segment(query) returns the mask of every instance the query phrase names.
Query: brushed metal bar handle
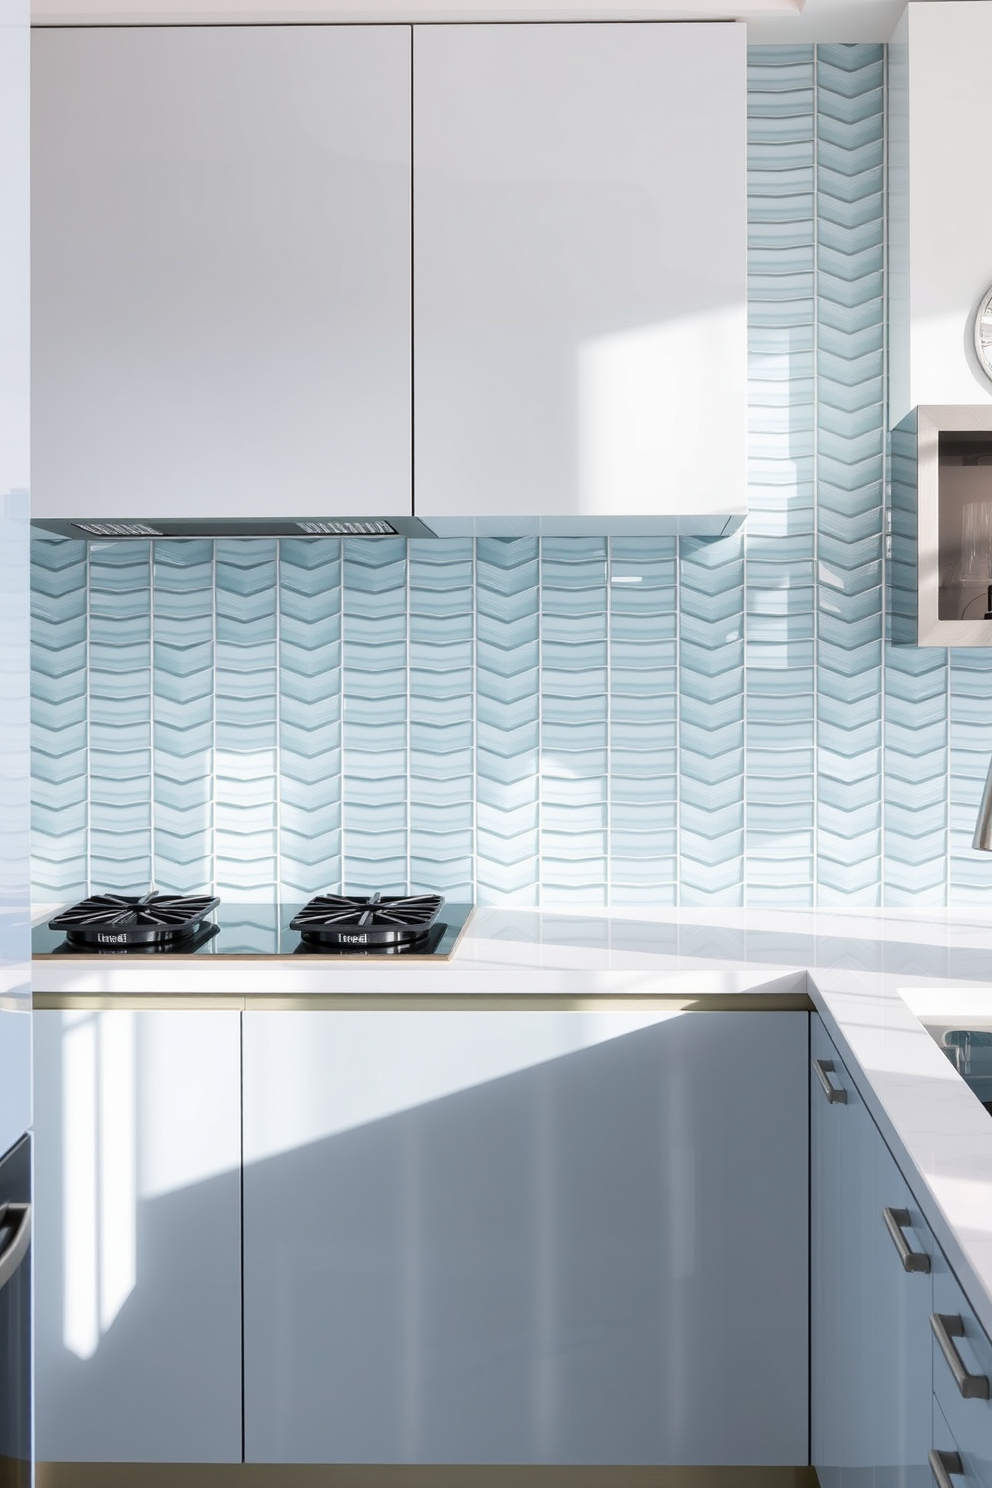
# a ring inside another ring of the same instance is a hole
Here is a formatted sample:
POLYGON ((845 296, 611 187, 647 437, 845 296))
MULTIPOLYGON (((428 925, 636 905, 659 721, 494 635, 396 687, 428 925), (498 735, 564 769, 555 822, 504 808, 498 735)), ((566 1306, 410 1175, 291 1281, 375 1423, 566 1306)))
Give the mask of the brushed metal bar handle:
POLYGON ((950 1478, 963 1474, 963 1466, 959 1453, 932 1449, 928 1453, 928 1459, 934 1481, 938 1488, 954 1488, 950 1478))
POLYGON ((834 1061, 818 1059, 813 1059, 813 1066, 827 1099, 829 1103, 847 1104, 847 1091, 833 1083, 828 1076, 836 1071, 834 1061))
POLYGON ((23 1260, 29 1246, 31 1234, 31 1205, 9 1203, 0 1208, 0 1224, 16 1221, 13 1235, 6 1248, 0 1256, 0 1291, 4 1288, 14 1275, 23 1260))
POLYGON ((897 1251, 904 1271, 928 1274, 931 1268, 930 1258, 927 1254, 912 1250, 903 1231, 911 1226, 911 1216, 907 1209, 884 1207, 882 1211, 884 1222, 897 1251))
POLYGON ((933 1313, 930 1318, 931 1328, 962 1397, 990 1400, 990 1384, 987 1376, 969 1373, 953 1341, 966 1335, 961 1315, 948 1315, 933 1313))

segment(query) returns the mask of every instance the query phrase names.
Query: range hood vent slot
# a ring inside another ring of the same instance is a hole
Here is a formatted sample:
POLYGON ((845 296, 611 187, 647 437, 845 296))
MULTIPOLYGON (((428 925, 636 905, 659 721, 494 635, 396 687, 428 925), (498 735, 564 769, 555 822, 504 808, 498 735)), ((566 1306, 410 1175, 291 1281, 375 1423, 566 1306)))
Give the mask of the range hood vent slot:
POLYGON ((388 522, 381 519, 363 521, 326 519, 328 520, 301 520, 296 523, 300 530, 308 535, 325 536, 397 536, 397 529, 388 522))
POLYGON ((121 538, 160 537, 165 536, 162 532, 146 523, 132 522, 91 521, 89 522, 74 522, 72 525, 89 536, 100 538, 121 538))

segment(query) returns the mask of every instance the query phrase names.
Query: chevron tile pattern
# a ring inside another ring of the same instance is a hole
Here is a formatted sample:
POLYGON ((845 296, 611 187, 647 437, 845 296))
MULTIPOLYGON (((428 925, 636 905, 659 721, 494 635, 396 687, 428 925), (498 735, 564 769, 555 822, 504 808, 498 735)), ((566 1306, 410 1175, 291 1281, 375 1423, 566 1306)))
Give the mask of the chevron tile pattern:
POLYGON ((539 903, 540 747, 540 565, 538 540, 525 538, 510 543, 484 538, 477 543, 475 604, 476 620, 477 897, 482 903, 499 901, 530 905, 539 903))
POLYGON ((679 896, 679 789, 678 544, 674 538, 614 539, 609 546, 609 717, 608 886, 612 904, 675 905, 679 896))
POLYGON ((474 544, 468 540, 411 543, 409 562, 409 882, 414 889, 437 889, 454 901, 474 898, 475 816, 475 672, 474 544))
POLYGON ((342 563, 339 543, 303 539, 281 541, 279 561, 279 649, 278 653, 280 792, 279 833, 280 847, 279 881, 286 894, 303 900, 342 880, 342 563))
POLYGON ((89 771, 87 543, 32 541, 32 880, 34 897, 44 901, 62 901, 82 896, 89 890, 89 771))
POLYGON ((899 905, 989 902, 992 870, 968 844, 989 754, 992 660, 983 650, 944 651, 903 645, 915 622, 909 432, 891 436, 892 558, 885 560, 884 50, 874 45, 749 49, 749 517, 743 533, 718 541, 597 539, 433 542, 312 540, 90 544, 39 539, 33 549, 33 782, 35 895, 62 901, 99 888, 216 889, 228 897, 304 898, 325 888, 440 889, 451 897, 534 905, 899 905), (892 640, 883 637, 885 568, 891 594, 892 640))
POLYGON ((748 903, 807 907, 815 897, 815 486, 814 482, 815 416, 815 70, 813 47, 774 47, 749 50, 748 168, 749 298, 749 515, 745 530, 745 673, 746 782, 744 879, 748 903))
POLYGON ((818 596, 817 871, 820 904, 881 902, 881 718, 884 593, 882 569, 885 441, 884 58, 879 46, 819 46, 817 53, 817 550, 821 583, 818 596))
POLYGON ((208 542, 161 542, 154 544, 153 584, 152 811, 155 882, 160 889, 188 894, 204 890, 214 882, 213 795, 215 688, 215 546, 208 542))

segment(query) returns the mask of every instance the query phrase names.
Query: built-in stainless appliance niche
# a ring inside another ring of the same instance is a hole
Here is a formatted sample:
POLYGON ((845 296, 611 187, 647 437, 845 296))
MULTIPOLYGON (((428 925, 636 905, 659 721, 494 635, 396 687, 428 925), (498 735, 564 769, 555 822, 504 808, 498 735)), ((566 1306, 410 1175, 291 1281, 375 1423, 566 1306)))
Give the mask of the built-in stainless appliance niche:
POLYGON ((940 431, 938 439, 938 618, 950 621, 992 618, 992 441, 992 433, 978 432, 940 431))
POLYGON ((888 628, 893 642, 922 646, 992 646, 992 404, 980 405, 920 405, 893 430, 891 442, 891 492, 888 511, 888 628))

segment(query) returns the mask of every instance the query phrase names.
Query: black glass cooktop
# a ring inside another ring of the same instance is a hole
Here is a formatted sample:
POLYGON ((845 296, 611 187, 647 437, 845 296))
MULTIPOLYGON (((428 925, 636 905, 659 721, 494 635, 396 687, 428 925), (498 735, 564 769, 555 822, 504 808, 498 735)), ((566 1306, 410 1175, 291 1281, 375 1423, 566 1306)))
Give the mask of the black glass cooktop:
POLYGON ((305 944, 290 923, 304 908, 304 901, 281 904, 233 903, 221 900, 195 935, 177 944, 161 947, 153 945, 74 946, 67 941, 64 931, 50 929, 46 920, 32 929, 32 950, 35 957, 52 955, 77 957, 132 956, 216 956, 229 957, 302 956, 330 961, 346 959, 381 959, 390 961, 449 958, 473 911, 473 904, 445 902, 436 921, 425 936, 405 947, 347 947, 346 951, 305 944))

